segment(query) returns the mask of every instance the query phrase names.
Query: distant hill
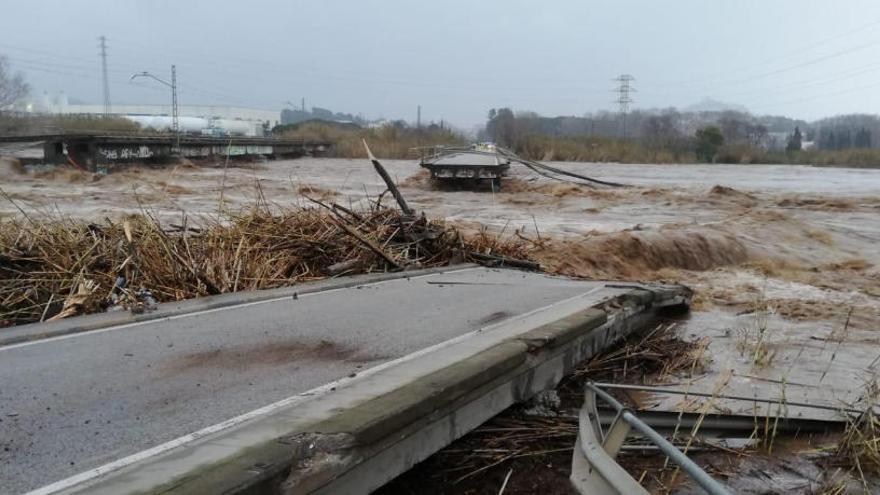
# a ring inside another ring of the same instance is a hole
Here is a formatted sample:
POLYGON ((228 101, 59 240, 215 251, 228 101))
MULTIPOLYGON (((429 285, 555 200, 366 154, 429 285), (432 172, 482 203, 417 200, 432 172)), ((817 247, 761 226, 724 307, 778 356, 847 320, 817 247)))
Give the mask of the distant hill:
POLYGON ((746 106, 735 104, 727 103, 709 98, 705 98, 699 102, 683 108, 682 111, 687 112, 724 112, 731 111, 743 113, 750 113, 746 106))
POLYGON ((348 113, 334 112, 330 110, 318 107, 312 107, 311 111, 306 111, 288 108, 281 111, 281 120, 282 124, 294 124, 317 120, 328 122, 344 122, 353 123, 361 125, 366 124, 366 121, 358 116, 353 115, 348 113))

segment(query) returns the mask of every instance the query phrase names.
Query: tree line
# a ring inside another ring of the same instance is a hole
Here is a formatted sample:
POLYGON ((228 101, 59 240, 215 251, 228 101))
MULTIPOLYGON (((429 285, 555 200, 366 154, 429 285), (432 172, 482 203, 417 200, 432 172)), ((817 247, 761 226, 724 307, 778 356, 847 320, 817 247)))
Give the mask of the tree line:
POLYGON ((658 110, 636 110, 627 114, 625 131, 622 114, 612 112, 589 113, 579 117, 573 116, 543 117, 533 112, 523 111, 515 112, 509 108, 490 109, 483 138, 512 145, 521 137, 530 134, 544 134, 550 136, 584 136, 620 139, 632 139, 655 145, 675 144, 680 140, 694 137, 697 130, 712 126, 718 127, 727 143, 743 144, 770 149, 784 149, 796 129, 800 130, 803 142, 813 142, 818 149, 880 148, 880 141, 874 138, 880 135, 880 116, 867 114, 840 115, 811 122, 780 116, 759 116, 737 111, 705 112, 682 112, 673 108, 658 110))
POLYGON ((543 117, 533 112, 515 111, 509 107, 489 110, 486 126, 478 138, 495 142, 536 159, 567 159, 637 161, 688 161, 743 163, 784 163, 798 160, 828 164, 854 161, 850 158, 843 160, 832 152, 864 150, 869 153, 851 153, 860 166, 880 164, 880 152, 871 153, 880 143, 874 136, 880 134, 880 117, 873 115, 845 115, 809 122, 781 116, 758 116, 740 111, 680 111, 673 108, 657 110, 636 110, 626 115, 625 126, 622 114, 611 112, 588 113, 582 116, 543 117), (816 151, 824 151, 820 159, 808 154, 816 151))

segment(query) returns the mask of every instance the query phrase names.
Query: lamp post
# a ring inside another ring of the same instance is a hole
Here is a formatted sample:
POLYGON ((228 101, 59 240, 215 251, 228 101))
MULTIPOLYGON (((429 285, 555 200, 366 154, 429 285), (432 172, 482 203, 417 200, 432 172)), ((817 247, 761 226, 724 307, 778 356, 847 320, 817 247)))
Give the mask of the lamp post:
POLYGON ((146 71, 135 74, 131 76, 130 80, 133 80, 139 77, 147 77, 153 79, 158 82, 171 88, 172 92, 172 129, 175 134, 176 143, 174 147, 173 151, 179 153, 180 149, 180 136, 179 115, 177 91, 176 70, 176 65, 171 65, 171 82, 166 81, 146 71))

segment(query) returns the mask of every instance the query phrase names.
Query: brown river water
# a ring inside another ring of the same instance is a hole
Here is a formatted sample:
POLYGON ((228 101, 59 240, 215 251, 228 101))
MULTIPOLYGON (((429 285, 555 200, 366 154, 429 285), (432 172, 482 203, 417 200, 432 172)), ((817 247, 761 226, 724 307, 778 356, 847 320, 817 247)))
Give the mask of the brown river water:
MULTIPOLYGON (((515 164, 501 192, 437 191, 412 160, 383 160, 411 205, 432 217, 441 217, 468 230, 484 227, 508 237, 518 235, 537 241, 534 253, 551 271, 571 275, 613 279, 683 281, 697 288, 697 309, 747 305, 756 296, 779 301, 777 312, 794 320, 814 319, 847 305, 878 309, 880 246, 880 170, 799 166, 661 165, 558 163, 554 165, 589 175, 627 184, 633 187, 589 189, 540 177, 515 164), (798 301, 816 302, 808 307, 798 301)), ((221 167, 178 166, 160 169, 134 168, 105 176, 64 169, 24 173, 0 166, 0 184, 5 196, 0 202, 0 216, 20 215, 18 207, 32 215, 62 216, 95 220, 146 211, 167 221, 178 221, 185 215, 193 222, 222 208, 232 210, 254 204, 259 198, 280 207, 309 204, 303 194, 354 205, 376 198, 385 188, 367 160, 305 158, 221 167)))

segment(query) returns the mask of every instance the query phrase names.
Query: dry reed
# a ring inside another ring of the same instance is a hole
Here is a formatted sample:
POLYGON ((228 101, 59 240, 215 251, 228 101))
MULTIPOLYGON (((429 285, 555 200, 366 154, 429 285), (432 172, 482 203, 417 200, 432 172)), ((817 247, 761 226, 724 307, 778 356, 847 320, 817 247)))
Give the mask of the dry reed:
POLYGON ((880 397, 880 385, 874 376, 865 385, 860 404, 863 408, 863 413, 848 419, 847 425, 837 446, 835 454, 835 463, 849 469, 861 482, 866 493, 870 492, 868 478, 875 480, 880 471, 880 419, 877 414, 878 397, 880 397))
POLYGON ((106 220, 99 224, 58 217, 35 219, 22 212, 22 216, 4 221, 0 230, 0 327, 105 310, 116 304, 139 312, 154 303, 239 291, 273 288, 339 275, 447 265, 454 262, 473 260, 474 253, 523 258, 528 254, 520 241, 500 239, 484 232, 467 237, 442 222, 428 220, 424 216, 404 217, 397 210, 376 206, 357 212, 340 206, 316 202, 326 207, 301 207, 276 211, 256 206, 237 213, 224 213, 222 217, 197 218, 198 227, 191 227, 185 218, 179 225, 164 225, 148 213, 130 216, 120 221, 106 220))

